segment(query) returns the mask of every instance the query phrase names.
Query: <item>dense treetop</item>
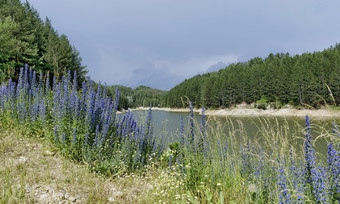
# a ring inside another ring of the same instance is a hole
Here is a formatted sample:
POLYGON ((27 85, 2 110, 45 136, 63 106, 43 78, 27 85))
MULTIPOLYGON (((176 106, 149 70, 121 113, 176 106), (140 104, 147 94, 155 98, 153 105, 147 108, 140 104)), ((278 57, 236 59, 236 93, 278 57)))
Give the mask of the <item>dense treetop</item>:
POLYGON ((18 78, 20 67, 22 67, 26 64, 38 73, 41 71, 44 73, 48 72, 58 78, 62 75, 66 75, 66 70, 77 71, 78 75, 78 81, 80 82, 84 79, 87 72, 85 68, 81 63, 82 60, 74 46, 71 45, 68 39, 65 35, 59 35, 57 31, 52 27, 51 22, 48 18, 44 21, 40 19, 38 12, 27 2, 22 4, 19 0, 0 0, 0 82, 5 81, 10 78, 18 78))
POLYGON ((248 104, 259 101, 271 103, 280 106, 284 104, 301 105, 307 105, 315 107, 326 104, 336 105, 340 103, 340 43, 333 46, 320 52, 306 53, 299 55, 291 56, 288 54, 270 54, 267 58, 263 59, 257 57, 245 62, 230 65, 219 71, 196 76, 183 82, 176 86, 167 93, 166 100, 166 105, 172 107, 186 107, 187 97, 197 107, 204 106, 214 108, 222 108, 244 102, 248 104))
POLYGON ((109 86, 108 88, 109 94, 113 96, 115 93, 116 88, 118 88, 121 94, 120 99, 119 108, 122 109, 132 108, 139 107, 148 107, 152 104, 152 107, 163 107, 165 106, 164 101, 165 101, 166 91, 155 89, 145 86, 140 86, 135 89, 132 89, 132 88, 119 85, 114 85, 116 86, 109 86))

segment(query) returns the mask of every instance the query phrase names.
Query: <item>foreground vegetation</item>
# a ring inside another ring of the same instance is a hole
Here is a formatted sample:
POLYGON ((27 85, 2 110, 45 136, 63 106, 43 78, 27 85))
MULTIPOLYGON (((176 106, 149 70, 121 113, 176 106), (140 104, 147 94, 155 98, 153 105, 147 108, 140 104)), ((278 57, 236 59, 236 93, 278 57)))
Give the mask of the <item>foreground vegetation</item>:
POLYGON ((162 172, 156 169, 149 168, 143 175, 134 174, 106 177, 89 171, 87 165, 80 165, 71 160, 65 158, 57 150, 46 138, 38 137, 28 137, 22 134, 16 127, 12 127, 10 131, 0 128, 0 203, 87 203, 155 203, 159 201, 158 197, 154 196, 159 189, 167 189, 167 183, 173 179, 166 172, 162 172))
POLYGON ((28 138, 22 135, 13 128, 10 133, 1 128, 0 133, 0 203, 41 203, 67 201, 90 202, 94 203, 97 201, 103 203, 109 199, 110 195, 123 190, 118 188, 110 182, 105 183, 105 179, 98 177, 91 173, 85 168, 78 165, 71 161, 64 158, 42 138, 28 138))
MULTIPOLYGON (((150 109, 144 124, 138 124, 133 118, 133 113, 129 112, 124 115, 117 115, 119 96, 118 89, 113 101, 106 95, 106 89, 99 86, 95 92, 92 81, 85 81, 78 90, 76 72, 72 77, 70 72, 59 81, 54 77, 52 87, 49 86, 49 76, 44 83, 43 77, 36 78, 36 73, 26 67, 21 69, 18 83, 13 82, 3 83, 0 89, 0 122, 2 129, 13 129, 24 135, 44 138, 62 155, 88 167, 91 171, 106 178, 117 179, 122 177, 127 178, 134 174, 134 179, 147 179, 149 186, 146 191, 148 198, 139 197, 139 202, 243 203, 290 203, 300 203, 309 202, 330 203, 340 200, 339 176, 340 172, 340 138, 336 123, 334 123, 334 130, 319 136, 328 139, 327 163, 314 152, 309 117, 306 117, 304 144, 298 148, 291 142, 294 138, 288 134, 287 127, 280 127, 263 120, 263 126, 259 128, 261 132, 261 145, 251 140, 243 129, 233 129, 233 123, 223 124, 220 128, 209 128, 203 112, 201 123, 196 123, 193 118, 193 107, 190 102, 189 123, 186 125, 181 122, 178 142, 173 143, 168 148, 164 147, 160 137, 154 135, 152 123, 152 113, 150 109), (225 124, 231 127, 227 132, 222 128, 225 124)), ((2 187, 1 200, 6 201, 12 196, 22 198, 22 191, 11 190, 11 181, 8 185, 2 187)), ((4 170, 0 179, 8 179, 14 177, 4 170)))

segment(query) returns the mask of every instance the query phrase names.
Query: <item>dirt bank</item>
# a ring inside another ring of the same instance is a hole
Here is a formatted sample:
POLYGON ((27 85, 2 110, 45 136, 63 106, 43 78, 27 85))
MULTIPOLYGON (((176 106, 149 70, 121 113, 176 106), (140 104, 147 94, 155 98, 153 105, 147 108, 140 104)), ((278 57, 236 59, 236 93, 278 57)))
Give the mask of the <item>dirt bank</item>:
MULTIPOLYGON (((311 117, 340 117, 340 111, 325 108, 321 109, 314 110, 306 109, 301 109, 301 110, 289 107, 285 108, 277 109, 270 109, 264 110, 255 108, 251 105, 244 104, 240 104, 235 107, 226 109, 210 110, 205 110, 205 114, 209 116, 227 116, 250 117, 264 116, 289 117, 305 117, 307 114, 311 117)), ((151 110, 161 110, 171 112, 189 112, 189 109, 163 108, 158 108, 156 107, 151 110)), ((140 107, 132 110, 147 110, 150 108, 140 107)), ((194 109, 194 113, 195 112, 202 114, 200 109, 194 109)))

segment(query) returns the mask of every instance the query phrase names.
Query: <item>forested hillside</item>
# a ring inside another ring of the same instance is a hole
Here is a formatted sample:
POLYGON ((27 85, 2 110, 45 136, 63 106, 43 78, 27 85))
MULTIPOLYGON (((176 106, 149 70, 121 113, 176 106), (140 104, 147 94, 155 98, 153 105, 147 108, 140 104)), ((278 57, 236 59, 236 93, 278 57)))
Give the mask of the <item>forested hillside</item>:
POLYGON ((221 108, 228 107, 234 104, 245 102, 249 104, 258 101, 272 103, 278 106, 285 104, 298 105, 309 105, 315 107, 326 104, 336 105, 340 103, 340 43, 321 52, 305 53, 300 55, 292 56, 288 54, 270 54, 266 59, 258 58, 253 58, 247 62, 232 64, 219 71, 196 76, 183 82, 172 89, 167 93, 166 100, 166 105, 172 107, 180 107, 187 106, 182 101, 187 101, 186 97, 193 102, 195 107, 206 106, 204 107, 221 108))
MULTIPOLYGON (((45 77, 49 73, 51 84, 53 75, 59 80, 62 75, 66 76, 69 69, 72 74, 77 70, 78 86, 85 80, 86 71, 86 67, 81 64, 82 60, 78 52, 75 47, 71 45, 66 35, 60 35, 52 26, 51 22, 48 18, 44 21, 40 18, 38 13, 28 2, 22 3, 18 0, 0 0, 0 84, 10 79, 16 81, 18 80, 20 68, 26 65, 36 71, 38 76, 41 72, 45 77)), ((107 94, 114 96, 117 87, 119 88, 121 95, 120 109, 124 109, 141 106, 164 106, 165 96, 167 92, 143 86, 138 87, 134 89, 124 86, 107 86, 108 91, 107 94)), ((94 82, 96 88, 98 84, 94 82)))
POLYGON ((19 0, 0 0, 0 83, 11 78, 17 82, 20 68, 26 64, 38 73, 42 72, 44 74, 49 72, 51 77, 53 74, 58 79, 62 75, 66 75, 66 70, 77 71, 78 75, 78 82, 81 83, 84 79, 87 72, 85 68, 81 63, 82 60, 74 46, 71 45, 68 39, 65 35, 59 35, 57 31, 53 28, 49 19, 41 20, 37 11, 27 2, 22 4, 19 0))
POLYGON ((155 89, 145 86, 140 86, 135 89, 132 89, 132 88, 119 85, 115 85, 117 86, 110 86, 108 87, 109 93, 110 95, 114 96, 116 88, 118 88, 121 94, 120 99, 119 108, 122 109, 132 108, 139 107, 144 106, 142 107, 147 107, 151 105, 154 107, 163 107, 165 101, 166 91, 155 89))

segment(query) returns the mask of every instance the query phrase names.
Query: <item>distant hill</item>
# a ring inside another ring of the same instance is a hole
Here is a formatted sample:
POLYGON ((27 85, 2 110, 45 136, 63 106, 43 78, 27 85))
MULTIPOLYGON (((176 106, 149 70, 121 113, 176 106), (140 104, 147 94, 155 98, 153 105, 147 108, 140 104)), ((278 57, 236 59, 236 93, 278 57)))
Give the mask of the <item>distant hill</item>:
POLYGON ((115 85, 113 86, 108 86, 108 91, 110 95, 114 96, 115 94, 116 88, 118 88, 121 94, 120 99, 119 107, 120 109, 124 109, 137 107, 144 106, 142 107, 147 107, 151 105, 154 107, 162 107, 164 106, 165 98, 167 92, 162 90, 156 89, 151 88, 146 86, 140 86, 135 89, 128 87, 120 85, 115 85))
POLYGON ((322 51, 316 51, 312 53, 306 53, 299 55, 291 56, 287 53, 270 54, 267 58, 263 59, 258 57, 252 59, 248 61, 230 65, 223 69, 202 75, 198 75, 184 81, 173 88, 166 94, 166 106, 178 108, 187 106, 186 101, 191 100, 195 107, 222 108, 237 104, 244 102, 249 104, 252 103, 271 104, 277 107, 287 104, 298 106, 305 105, 316 107, 327 104, 335 105, 340 104, 340 43, 322 51))

